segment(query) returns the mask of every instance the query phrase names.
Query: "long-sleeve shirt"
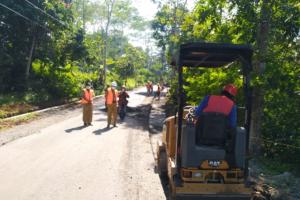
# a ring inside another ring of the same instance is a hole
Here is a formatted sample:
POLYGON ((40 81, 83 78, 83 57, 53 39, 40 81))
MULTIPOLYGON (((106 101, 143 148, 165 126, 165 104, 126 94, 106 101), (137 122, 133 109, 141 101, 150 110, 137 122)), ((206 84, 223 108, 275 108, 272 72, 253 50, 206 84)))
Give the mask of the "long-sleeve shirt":
POLYGON ((127 92, 125 91, 121 91, 119 94, 119 103, 118 101, 119 105, 127 105, 128 101, 127 102, 127 98, 129 98, 129 96, 127 92))

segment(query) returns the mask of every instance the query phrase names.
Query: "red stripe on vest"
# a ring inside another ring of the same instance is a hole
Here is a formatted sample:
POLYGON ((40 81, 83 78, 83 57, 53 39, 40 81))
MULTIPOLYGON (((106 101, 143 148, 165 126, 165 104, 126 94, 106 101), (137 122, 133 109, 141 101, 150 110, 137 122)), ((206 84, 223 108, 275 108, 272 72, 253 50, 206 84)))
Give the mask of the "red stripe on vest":
POLYGON ((227 116, 229 115, 234 105, 233 101, 232 101, 228 98, 225 96, 210 96, 208 102, 207 106, 204 108, 203 112, 211 112, 222 113, 226 115, 227 116))

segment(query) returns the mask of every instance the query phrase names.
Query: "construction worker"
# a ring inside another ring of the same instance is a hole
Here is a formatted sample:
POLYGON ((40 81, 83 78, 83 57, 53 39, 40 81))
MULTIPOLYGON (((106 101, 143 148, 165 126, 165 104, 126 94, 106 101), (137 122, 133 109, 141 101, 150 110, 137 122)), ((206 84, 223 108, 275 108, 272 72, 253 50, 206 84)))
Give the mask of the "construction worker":
POLYGON ((150 90, 150 95, 154 94, 153 93, 153 84, 150 80, 149 86, 150 90))
POLYGON ((129 96, 127 92, 126 93, 126 89, 125 85, 123 85, 120 92, 118 97, 119 97, 118 105, 119 107, 119 115, 121 120, 123 120, 126 114, 126 109, 128 102, 127 98, 129 98, 129 96))
POLYGON ((84 89, 83 90, 82 96, 81 103, 83 106, 83 120, 84 126, 92 125, 92 121, 93 111, 93 99, 95 95, 93 89, 91 87, 91 83, 87 83, 84 89))
POLYGON ((222 89, 221 95, 214 95, 206 96, 202 101, 195 111, 195 117, 199 117, 202 112, 213 112, 222 113, 229 117, 230 123, 231 128, 235 128, 237 124, 237 108, 234 101, 234 98, 237 94, 237 87, 232 84, 227 84, 229 85, 224 86, 223 91, 222 89))
POLYGON ((147 94, 147 96, 150 96, 150 82, 149 80, 146 84, 147 94))
POLYGON ((156 96, 159 101, 160 99, 161 87, 159 83, 157 85, 157 89, 156 93, 155 97, 156 96))
POLYGON ((116 89, 117 85, 116 82, 113 81, 111 84, 111 86, 106 89, 105 96, 105 103, 107 107, 107 128, 109 128, 112 123, 114 127, 116 127, 117 117, 117 106, 118 96, 118 92, 116 89))

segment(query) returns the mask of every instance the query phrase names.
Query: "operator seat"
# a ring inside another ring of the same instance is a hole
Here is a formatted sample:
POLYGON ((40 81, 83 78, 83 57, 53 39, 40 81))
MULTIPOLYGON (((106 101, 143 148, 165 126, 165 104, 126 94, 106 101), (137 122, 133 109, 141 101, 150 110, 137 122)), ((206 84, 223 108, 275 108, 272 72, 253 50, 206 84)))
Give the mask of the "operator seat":
POLYGON ((201 114, 195 126, 193 123, 186 123, 183 127, 181 144, 182 162, 182 167, 198 167, 203 161, 208 160, 225 160, 229 161, 230 166, 235 166, 235 158, 234 154, 235 146, 235 130, 231 129, 229 123, 228 117, 221 113, 209 113, 201 113, 201 114))
POLYGON ((221 147, 222 148, 224 147, 230 131, 229 122, 229 121, 228 117, 221 113, 205 112, 203 112, 199 117, 196 124, 196 145, 199 146, 204 145, 221 147))

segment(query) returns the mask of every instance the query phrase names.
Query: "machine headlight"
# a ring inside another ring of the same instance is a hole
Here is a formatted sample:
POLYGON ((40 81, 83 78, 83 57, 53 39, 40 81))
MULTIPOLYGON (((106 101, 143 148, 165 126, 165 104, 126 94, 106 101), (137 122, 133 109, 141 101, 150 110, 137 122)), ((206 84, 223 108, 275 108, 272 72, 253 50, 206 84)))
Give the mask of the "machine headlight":
POLYGON ((194 172, 193 175, 193 177, 198 178, 199 178, 203 175, 199 172, 194 172))

